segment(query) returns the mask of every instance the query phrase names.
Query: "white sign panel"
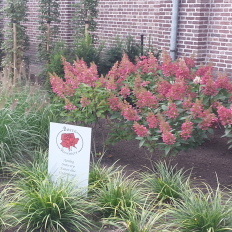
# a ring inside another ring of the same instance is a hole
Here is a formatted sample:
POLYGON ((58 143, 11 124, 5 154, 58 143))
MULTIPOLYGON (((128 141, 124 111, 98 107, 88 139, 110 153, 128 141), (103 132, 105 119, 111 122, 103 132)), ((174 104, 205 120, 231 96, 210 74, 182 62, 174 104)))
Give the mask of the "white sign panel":
POLYGON ((87 189, 88 185, 89 167, 90 157, 91 135, 91 128, 57 123, 50 123, 49 153, 48 167, 48 171, 53 181, 57 181, 61 180, 68 181, 75 181, 75 184, 78 188, 87 189))

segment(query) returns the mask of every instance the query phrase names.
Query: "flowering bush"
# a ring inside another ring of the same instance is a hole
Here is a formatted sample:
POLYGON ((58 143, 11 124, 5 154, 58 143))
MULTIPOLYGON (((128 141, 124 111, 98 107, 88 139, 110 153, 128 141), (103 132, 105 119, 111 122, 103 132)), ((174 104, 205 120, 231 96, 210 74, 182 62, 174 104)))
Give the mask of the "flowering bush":
POLYGON ((97 72, 97 66, 92 63, 89 68, 83 60, 78 60, 72 65, 63 58, 64 70, 65 75, 64 80, 59 77, 55 74, 51 74, 50 80, 53 92, 56 93, 59 98, 63 100, 64 106, 64 111, 62 112, 62 116, 65 116, 67 121, 72 122, 78 122, 81 124, 86 125, 90 123, 97 122, 98 118, 103 118, 107 113, 109 107, 107 101, 108 95, 109 95, 104 86, 103 87, 97 72))
MULTIPOLYGON (((225 127, 225 136, 232 137, 231 131, 232 119, 232 83, 226 75, 219 74, 217 78, 213 78, 212 67, 208 65, 196 67, 194 59, 190 58, 179 59, 173 62, 167 52, 163 51, 161 64, 151 53, 148 57, 140 57, 135 64, 131 63, 126 55, 124 55, 121 62, 115 64, 105 77, 97 77, 97 67, 93 64, 88 68, 82 60, 77 60, 73 66, 64 61, 65 73, 65 82, 55 75, 51 75, 51 83, 53 91, 61 98, 65 100, 66 114, 71 115, 80 121, 93 121, 110 113, 113 123, 119 123, 125 127, 125 124, 134 134, 136 139, 140 140, 140 146, 146 146, 151 150, 155 149, 157 145, 161 148, 165 150, 165 154, 173 153, 201 144, 207 137, 208 133, 213 133, 213 129, 219 126, 225 127)), ((127 134, 131 137, 131 132, 127 134)))

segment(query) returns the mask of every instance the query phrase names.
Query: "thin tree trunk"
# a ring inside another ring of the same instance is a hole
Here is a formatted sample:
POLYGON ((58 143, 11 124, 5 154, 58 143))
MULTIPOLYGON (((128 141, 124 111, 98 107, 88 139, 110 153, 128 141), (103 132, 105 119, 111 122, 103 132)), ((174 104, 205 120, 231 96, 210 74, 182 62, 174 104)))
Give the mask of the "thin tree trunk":
MULTIPOLYGON (((51 27, 50 23, 47 23, 47 45, 46 50, 48 55, 50 51, 50 41, 51 31, 51 27)), ((49 61, 48 62, 49 64, 49 61)))
POLYGON ((89 24, 87 23, 85 23, 85 37, 87 40, 89 32, 89 30, 88 32, 89 24))
POLYGON ((13 80, 15 84, 17 77, 17 32, 16 23, 13 23, 13 65, 14 73, 13 80))

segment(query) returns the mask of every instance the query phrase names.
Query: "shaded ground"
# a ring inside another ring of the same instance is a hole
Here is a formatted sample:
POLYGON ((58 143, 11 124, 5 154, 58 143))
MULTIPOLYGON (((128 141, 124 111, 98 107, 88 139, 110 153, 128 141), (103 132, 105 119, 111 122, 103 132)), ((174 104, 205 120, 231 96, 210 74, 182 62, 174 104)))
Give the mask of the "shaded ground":
MULTIPOLYGON (((228 187, 232 184, 232 149, 228 150, 228 143, 227 145, 228 138, 220 138, 223 134, 223 130, 219 129, 215 130, 215 134, 211 136, 210 140, 205 142, 202 145, 195 149, 191 149, 187 151, 181 153, 175 157, 169 158, 174 166, 177 164, 177 168, 192 169, 192 175, 194 179, 199 180, 199 182, 203 181, 209 184, 213 187, 217 187, 217 178, 221 185, 228 187)), ((131 171, 140 171, 146 170, 146 167, 151 169, 151 163, 159 160, 160 158, 159 153, 151 154, 142 148, 138 148, 138 141, 131 141, 129 142, 121 142, 115 145, 110 147, 103 158, 103 163, 109 165, 113 163, 118 160, 117 164, 122 165, 127 165, 126 170, 130 172, 131 171)))

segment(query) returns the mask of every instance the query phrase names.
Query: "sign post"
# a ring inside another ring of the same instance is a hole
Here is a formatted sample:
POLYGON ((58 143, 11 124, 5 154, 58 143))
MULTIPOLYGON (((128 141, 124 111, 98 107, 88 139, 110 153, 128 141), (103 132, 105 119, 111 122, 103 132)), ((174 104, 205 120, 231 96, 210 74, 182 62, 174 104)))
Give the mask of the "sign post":
POLYGON ((54 123, 51 122, 50 125, 49 148, 48 171, 51 176, 52 181, 56 182, 61 180, 64 181, 69 181, 73 182, 76 187, 81 189, 87 192, 88 185, 89 167, 90 157, 91 135, 91 128, 71 125, 66 124, 54 123))

